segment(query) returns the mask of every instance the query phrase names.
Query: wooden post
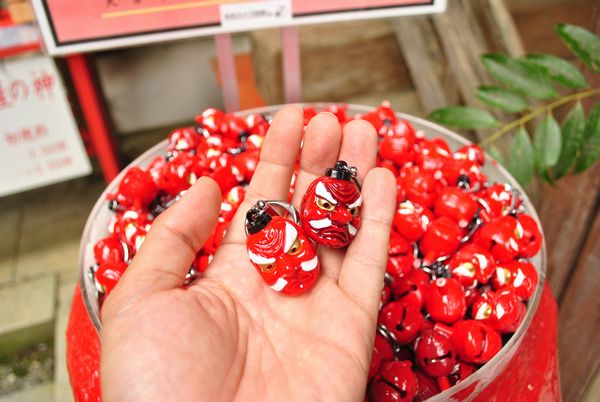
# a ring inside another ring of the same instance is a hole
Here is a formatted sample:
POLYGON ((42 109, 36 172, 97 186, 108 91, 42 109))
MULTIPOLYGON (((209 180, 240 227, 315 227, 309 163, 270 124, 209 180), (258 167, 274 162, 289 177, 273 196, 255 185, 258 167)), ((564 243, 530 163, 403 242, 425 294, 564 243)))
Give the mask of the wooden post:
POLYGON ((285 27, 281 29, 282 37, 282 68, 284 84, 285 103, 296 103, 301 102, 302 98, 301 71, 299 34, 297 26, 285 27))
MULTIPOLYGON (((510 117, 503 113, 485 107, 485 105, 478 101, 475 95, 477 86, 492 82, 480 59, 481 55, 487 53, 489 49, 470 0, 454 0, 449 2, 446 12, 432 17, 433 22, 439 37, 448 62, 448 66, 454 77, 461 97, 466 105, 487 109, 502 121, 509 121, 510 117)), ((507 149, 508 140, 501 139, 495 143, 501 149, 507 149)), ((477 131, 478 140, 485 138, 485 132, 477 131)))
MULTIPOLYGON (((600 299, 598 292, 600 285, 600 171, 598 164, 584 173, 562 181, 558 189, 547 188, 541 210, 543 219, 547 222, 562 222, 564 225, 554 225, 559 235, 553 238, 553 244, 549 248, 552 265, 550 280, 563 293, 559 297, 559 344, 562 392, 565 401, 579 401, 586 393, 586 389, 594 383, 600 382, 595 376, 600 376, 600 299)), ((600 3, 596 1, 592 15, 592 29, 596 34, 600 33, 600 3)), ((600 77, 586 69, 586 77, 592 87, 599 87, 600 77)), ((600 100, 600 96, 583 102, 587 110, 600 100)), ((589 400, 597 400, 597 393, 589 400)))
POLYGON ((220 34, 215 36, 215 43, 217 54, 218 65, 224 102, 224 107, 227 112, 233 112, 239 110, 239 96, 235 63, 231 34, 220 34))
MULTIPOLYGON (((583 173, 560 180, 555 186, 544 185, 543 192, 538 209, 546 234, 546 239, 548 247, 548 258, 549 262, 548 273, 549 280, 559 302, 580 256, 581 249, 596 213, 595 209, 600 201, 600 169, 596 166, 583 173)), ((591 87, 600 87, 600 77, 585 67, 583 71, 591 87)), ((593 28, 596 33, 600 33, 600 4, 596 4, 593 20, 593 28)), ((583 100, 584 107, 588 112, 594 102, 599 101, 600 97, 583 100)))
POLYGON ((391 25, 408 67, 414 85, 424 110, 428 113, 438 108, 456 104, 459 100, 459 95, 452 77, 446 76, 445 59, 429 17, 407 17, 391 20, 391 25))
POLYGON ((65 57, 70 73, 92 142, 95 151, 105 180, 108 184, 120 171, 115 151, 110 140, 110 134, 102 105, 100 100, 101 96, 96 86, 90 69, 89 62, 86 55, 80 54, 76 54, 65 57))
POLYGON ((521 56, 525 54, 524 46, 511 14, 503 0, 480 0, 478 5, 477 10, 483 18, 485 22, 485 27, 490 30, 491 39, 494 43, 497 50, 515 57, 521 56))
POLYGON ((578 401, 583 394, 593 375, 600 365, 600 298, 597 293, 600 288, 600 214, 597 214, 568 287, 565 292, 559 311, 559 359, 563 396, 565 401, 578 401))

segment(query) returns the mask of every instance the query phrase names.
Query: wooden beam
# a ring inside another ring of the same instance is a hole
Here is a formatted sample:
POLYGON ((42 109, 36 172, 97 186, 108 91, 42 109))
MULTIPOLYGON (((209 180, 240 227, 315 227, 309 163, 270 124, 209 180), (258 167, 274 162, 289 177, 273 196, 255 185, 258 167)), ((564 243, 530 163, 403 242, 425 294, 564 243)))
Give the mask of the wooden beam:
POLYGON ((585 240, 586 233, 590 226, 600 186, 600 169, 589 169, 587 172, 558 181, 555 186, 543 185, 539 202, 538 210, 546 236, 548 263, 548 272, 547 277, 555 294, 559 300, 579 255, 581 245, 585 240))
MULTIPOLYGON (((561 370, 561 380, 563 397, 567 401, 578 401, 585 397, 587 387, 594 385, 593 378, 600 366, 600 344, 598 336, 600 332, 600 298, 597 293, 600 288, 600 185, 600 170, 597 163, 595 168, 591 168, 582 175, 565 180, 564 189, 569 197, 553 207, 548 207, 549 201, 555 199, 544 197, 546 208, 543 218, 547 221, 553 220, 564 223, 562 228, 557 228, 563 239, 557 239, 552 236, 559 250, 549 247, 549 255, 553 264, 550 279, 558 286, 565 289, 559 300, 559 359, 561 370), (564 265, 559 260, 562 255, 560 248, 572 259, 573 263, 564 265), (568 221, 575 230, 563 227, 568 221), (573 264, 575 269, 568 270, 573 264), (556 211, 562 215, 557 216, 556 211)), ((596 1, 593 9, 591 21, 592 30, 596 33, 600 33, 600 2, 596 1)), ((600 77, 586 69, 586 76, 591 86, 596 87, 600 84, 600 77)), ((587 99, 584 103, 584 108, 589 110, 594 102, 599 101, 597 96, 595 100, 587 99)))
POLYGON ((510 55, 514 57, 518 57, 525 54, 525 49, 517 28, 515 23, 506 5, 504 0, 479 0, 479 5, 477 9, 485 22, 485 27, 489 29, 490 38, 494 45, 496 51, 502 52, 510 55))
MULTIPOLYGON (((492 81, 480 60, 481 55, 487 53, 490 49, 487 44, 472 3, 468 0, 454 0, 449 2, 446 12, 432 17, 433 22, 448 62, 448 67, 455 79, 460 96, 466 105, 487 109, 501 121, 511 121, 510 117, 503 113, 485 107, 475 96, 476 90, 479 85, 491 83, 492 81)), ((504 137, 494 143, 501 149, 508 150, 509 138, 504 137)), ((481 140, 486 137, 486 133, 482 131, 477 131, 477 138, 481 140)))
MULTIPOLYGON (((583 243, 590 228, 600 196, 600 168, 589 168, 586 172, 561 180, 554 186, 545 185, 543 189, 543 195, 540 199, 538 210, 546 235, 546 240, 548 247, 548 278, 555 295, 559 301, 577 261, 583 243)), ((594 32, 600 33, 600 1, 592 12, 592 28, 594 32)), ((586 68, 582 69, 591 87, 600 87, 600 77, 586 68)), ((584 109, 589 110, 600 97, 583 100, 584 109)))
POLYGON ((408 18, 398 18, 390 22, 409 70, 414 85, 424 110, 429 113, 435 109, 455 104, 460 100, 456 86, 452 77, 446 76, 445 59, 433 27, 428 17, 412 17, 408 18))
POLYGON ((584 394, 587 386, 591 381, 600 361, 600 344, 598 336, 600 332, 600 298, 597 293, 600 286, 600 214, 597 214, 572 278, 565 292, 559 311, 559 359, 563 397, 567 401, 578 401, 584 394))

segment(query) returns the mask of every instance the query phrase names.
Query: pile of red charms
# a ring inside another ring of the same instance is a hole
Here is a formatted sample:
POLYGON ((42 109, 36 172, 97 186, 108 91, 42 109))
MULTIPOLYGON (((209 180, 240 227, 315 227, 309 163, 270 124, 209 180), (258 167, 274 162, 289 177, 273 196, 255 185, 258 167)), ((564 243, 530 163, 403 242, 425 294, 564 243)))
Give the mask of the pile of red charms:
MULTIPOLYGON (((424 400, 462 381, 493 357, 519 326, 526 313, 526 303, 536 289, 538 277, 535 267, 526 260, 539 252, 543 240, 535 219, 523 213, 522 200, 516 190, 503 183, 490 184, 482 170, 484 155, 480 148, 472 144, 453 152, 443 139, 427 139, 422 131, 416 131, 408 122, 398 119, 388 102, 363 115, 347 116, 344 106, 330 106, 326 109, 336 115, 342 125, 353 118, 362 118, 372 123, 380 135, 378 164, 391 170, 397 178, 397 209, 390 241, 389 257, 369 377, 368 400, 375 402, 424 400)), ((245 188, 256 168, 262 143, 270 124, 270 116, 255 114, 242 118, 213 109, 208 109, 196 118, 197 126, 177 129, 169 135, 166 155, 155 158, 145 170, 137 167, 129 168, 114 194, 109 195, 109 207, 115 212, 108 229, 109 235, 96 243, 94 250, 96 265, 91 269, 101 302, 112 289, 141 245, 155 217, 171 205, 202 175, 215 178, 223 193, 221 213, 213 234, 197 255, 188 275, 190 281, 202 274, 219 246, 230 221, 244 197, 245 188)), ((313 108, 304 108, 305 124, 317 113, 313 108)))

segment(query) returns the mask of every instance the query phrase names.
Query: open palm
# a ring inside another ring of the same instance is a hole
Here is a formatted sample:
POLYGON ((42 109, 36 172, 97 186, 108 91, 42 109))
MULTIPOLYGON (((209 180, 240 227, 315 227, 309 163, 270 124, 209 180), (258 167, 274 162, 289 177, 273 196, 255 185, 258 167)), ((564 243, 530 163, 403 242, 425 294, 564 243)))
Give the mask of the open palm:
POLYGON ((394 177, 388 170, 375 168, 377 139, 375 131, 368 123, 358 120, 347 124, 342 131, 336 118, 331 113, 321 113, 311 120, 304 135, 302 110, 290 105, 276 115, 264 143, 259 164, 247 191, 246 198, 231 223, 230 229, 204 276, 186 290, 180 286, 194 256, 211 233, 218 215, 221 200, 218 187, 211 179, 201 178, 176 204, 157 219, 141 249, 103 307, 101 340, 102 348, 101 370, 103 398, 107 401, 363 401, 387 254, 389 231, 395 204, 394 177), (259 199, 285 200, 303 137, 304 141, 293 204, 298 207, 307 186, 340 158, 357 167, 363 187, 362 226, 352 244, 345 251, 320 247, 321 276, 313 289, 298 297, 284 296, 266 286, 248 259, 245 243, 244 224, 245 213, 259 199))

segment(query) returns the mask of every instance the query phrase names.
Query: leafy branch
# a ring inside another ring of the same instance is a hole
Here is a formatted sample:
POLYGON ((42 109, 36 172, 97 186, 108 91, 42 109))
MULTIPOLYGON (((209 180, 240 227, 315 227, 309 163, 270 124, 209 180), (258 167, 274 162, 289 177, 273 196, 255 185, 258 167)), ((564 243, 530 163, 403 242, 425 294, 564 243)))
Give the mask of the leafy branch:
MULTIPOLYGON (((551 182, 571 172, 579 173, 592 166, 600 157, 600 102, 596 102, 586 117, 580 102, 584 99, 600 95, 600 88, 590 88, 583 74, 571 62, 556 56, 545 54, 533 54, 520 58, 515 58, 502 54, 487 54, 482 56, 482 63, 499 85, 484 85, 477 88, 476 96, 479 101, 495 109, 518 115, 515 119, 501 126, 495 117, 486 110, 467 106, 453 106, 435 110, 429 115, 430 119, 449 126, 468 129, 486 129, 497 128, 480 143, 493 157, 506 166, 519 182, 525 185, 530 182, 535 172, 546 181, 551 182), (514 135, 506 160, 494 145, 495 141, 510 133, 514 135), (554 116, 555 109, 570 103, 574 105, 563 121, 561 127, 554 116), (526 124, 540 117, 533 134, 533 140, 526 130, 526 124), (560 95, 554 84, 580 91, 566 95, 560 95), (547 102, 541 105, 531 106, 529 98, 547 102)), ((565 45, 593 72, 600 75, 600 37, 583 28, 566 24, 558 24, 555 29, 565 45)))

